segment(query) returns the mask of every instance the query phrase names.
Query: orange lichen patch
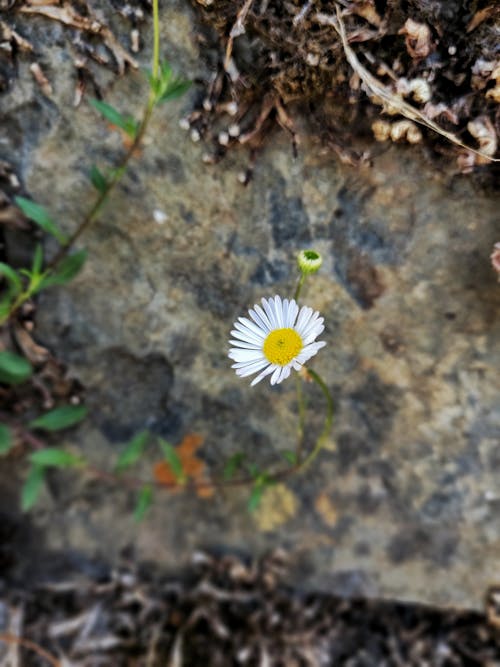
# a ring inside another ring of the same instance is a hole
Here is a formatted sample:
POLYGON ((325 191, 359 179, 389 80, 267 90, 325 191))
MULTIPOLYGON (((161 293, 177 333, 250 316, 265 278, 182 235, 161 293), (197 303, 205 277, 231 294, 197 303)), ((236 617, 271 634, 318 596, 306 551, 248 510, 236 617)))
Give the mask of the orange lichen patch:
MULTIPOLYGON (((195 455, 201 446, 204 439, 200 434, 190 433, 184 437, 182 441, 175 449, 178 457, 182 465, 182 469, 187 481, 191 481, 195 484, 197 495, 201 498, 208 498, 213 496, 215 492, 214 488, 207 479, 206 468, 204 461, 195 455)), ((170 487, 174 493, 182 489, 184 485, 179 482, 176 477, 169 464, 165 461, 160 461, 154 465, 154 477, 157 482, 170 487)))
POLYGON ((338 514, 336 509, 332 502, 326 493, 323 492, 318 495, 315 500, 315 508, 316 512, 320 515, 323 521, 327 526, 332 527, 337 523, 338 518, 338 514))

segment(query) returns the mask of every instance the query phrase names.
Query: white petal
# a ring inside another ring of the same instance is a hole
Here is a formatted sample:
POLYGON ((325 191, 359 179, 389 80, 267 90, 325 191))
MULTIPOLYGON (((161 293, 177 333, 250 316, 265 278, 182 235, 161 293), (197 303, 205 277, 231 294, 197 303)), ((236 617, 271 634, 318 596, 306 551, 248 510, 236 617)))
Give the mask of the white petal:
POLYGON ((284 367, 283 366, 281 374, 278 380, 277 379, 277 384, 282 382, 285 379, 289 377, 291 371, 291 367, 292 366, 288 365, 284 367))
POLYGON ((274 311, 270 304, 272 302, 272 298, 269 301, 263 298, 262 301, 263 307, 266 314, 270 322, 271 326, 272 329, 279 328, 277 322, 275 318, 274 311))
POLYGON ((250 309, 249 314, 256 324, 263 332, 268 333, 271 329, 266 316, 260 308, 259 309, 263 316, 257 311, 258 306, 256 305, 254 310, 250 309))
POLYGON ((300 334, 305 327, 306 327, 312 313, 312 309, 304 305, 300 310, 296 324, 294 328, 300 334))
POLYGON ((290 328, 294 328, 296 318, 299 311, 299 307, 293 298, 290 302, 288 312, 288 318, 287 322, 285 326, 290 328))
POLYGON ((313 330, 303 334, 303 342, 304 346, 305 346, 313 342, 324 330, 324 326, 320 325, 319 327, 315 328, 313 328, 313 330))
POLYGON ((264 361, 268 364, 268 360, 263 357, 259 359, 248 361, 240 361, 233 364, 232 364, 231 368, 237 369, 252 366, 256 364, 260 363, 264 361))
POLYGON ((299 363, 303 364, 311 358, 316 355, 319 350, 327 344, 322 341, 318 341, 320 342, 310 344, 302 350, 296 359, 299 363))
POLYGON ((250 386, 254 386, 255 385, 272 372, 273 372, 276 367, 275 366, 271 364, 266 368, 252 381, 250 386))
POLYGON ((253 350, 240 349, 232 348, 227 356, 237 362, 247 362, 259 360, 263 358, 263 355, 259 351, 253 350))
POLYGON ((324 321, 323 317, 319 317, 319 313, 316 312, 311 318, 308 323, 304 326, 301 333, 303 337, 307 337, 313 330, 322 326, 324 321))
POLYGON ((239 322, 235 322, 234 325, 236 329, 240 333, 239 337, 235 332, 231 332, 235 337, 239 338, 248 342, 263 343, 264 338, 259 336, 248 329, 244 327, 239 322))
POLYGON ((257 304, 255 304, 254 307, 255 311, 261 319, 266 326, 269 332, 272 328, 272 327, 267 315, 266 314, 262 308, 257 304))
POLYGON ((283 327, 288 327, 288 317, 289 301, 288 299, 284 299, 282 305, 282 310, 283 316, 282 314, 283 322, 283 327))
POLYGON ((262 341, 260 341, 254 338, 245 335, 238 331, 234 330, 230 332, 234 337, 243 343, 251 344, 255 346, 257 348, 261 348, 262 346, 262 341))
POLYGON ((278 327, 280 328, 284 328, 283 317, 283 310, 282 303, 281 299, 279 295, 276 295, 274 299, 274 310, 277 322, 278 322, 278 327))
POLYGON ((277 383, 282 371, 282 367, 281 366, 277 366, 274 371, 272 375, 270 380, 270 384, 273 385, 277 383))
POLYGON ((245 377, 253 374, 261 370, 268 365, 268 361, 264 360, 259 362, 240 367, 234 372, 240 377, 245 377))
POLYGON ((233 346, 244 349, 249 349, 260 350, 262 349, 262 345, 255 344, 253 343, 249 343, 238 340, 232 340, 232 339, 228 342, 233 346))
POLYGON ((241 324, 241 325, 245 327, 256 335, 264 338, 266 332, 262 330, 262 328, 258 326, 248 318, 241 317, 237 319, 241 324))

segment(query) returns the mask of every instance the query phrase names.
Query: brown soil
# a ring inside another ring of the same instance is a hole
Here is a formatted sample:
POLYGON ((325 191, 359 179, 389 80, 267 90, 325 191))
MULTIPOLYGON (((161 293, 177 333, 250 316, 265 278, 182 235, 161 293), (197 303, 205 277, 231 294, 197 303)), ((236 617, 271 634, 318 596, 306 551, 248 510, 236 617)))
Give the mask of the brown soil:
POLYGON ((295 119, 299 110, 309 121, 309 129, 345 161, 354 164, 368 156, 359 147, 359 139, 373 139, 425 144, 433 150, 457 158, 459 171, 468 173, 481 165, 492 166, 488 157, 496 156, 500 121, 500 62, 498 58, 498 39, 500 7, 482 2, 418 0, 407 2, 400 0, 346 0, 336 3, 325 0, 250 0, 238 2, 231 0, 192 0, 200 15, 203 27, 199 33, 200 53, 206 57, 211 75, 195 110, 186 120, 196 141, 199 136, 211 136, 213 152, 205 157, 206 162, 216 162, 232 145, 245 144, 254 152, 260 147, 267 131, 277 124, 287 130, 295 141, 295 119), (363 69, 393 97, 393 102, 381 99, 363 76, 363 69), (433 129, 425 126, 428 122, 455 137, 457 141, 484 153, 478 155, 450 142, 433 129), (335 27, 340 21, 345 27, 347 47, 343 43, 335 27), (351 50, 361 67, 355 71, 346 49, 351 50), (401 102, 417 111, 416 119, 410 112, 401 114, 401 102), (407 124, 398 124, 404 117, 407 124))
MULTIPOLYGON (((490 592, 485 614, 463 611, 439 610, 420 606, 376 600, 347 600, 327 595, 297 593, 285 585, 286 559, 283 553, 274 553, 258 562, 248 563, 234 556, 216 557, 198 552, 183 577, 169 577, 155 573, 148 565, 140 568, 127 564, 114 572, 95 565, 69 578, 43 582, 17 591, 0 580, 0 633, 11 633, 33 643, 23 647, 10 643, 11 650, 21 665, 39 667, 49 663, 38 654, 41 647, 53 656, 53 665, 79 667, 180 667, 226 667, 240 665, 255 667, 317 667, 330 665, 356 667, 423 667, 494 666, 500 658, 498 593, 490 592)), ((0 664, 4 646, 0 641, 0 664)))

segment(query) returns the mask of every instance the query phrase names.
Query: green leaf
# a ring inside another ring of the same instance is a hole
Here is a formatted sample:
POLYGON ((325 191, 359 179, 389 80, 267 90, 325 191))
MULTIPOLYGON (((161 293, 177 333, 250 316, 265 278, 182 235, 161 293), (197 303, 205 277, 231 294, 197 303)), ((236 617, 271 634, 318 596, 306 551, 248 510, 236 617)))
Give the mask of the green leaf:
POLYGON ((153 499, 153 488, 149 485, 145 485, 140 491, 137 499, 135 508, 134 513, 134 517, 135 521, 140 522, 144 519, 145 515, 151 506, 153 499))
POLYGON ((62 244, 66 243, 67 239, 65 235, 60 231, 44 207, 26 198, 17 196, 15 197, 15 201, 26 217, 27 217, 37 224, 45 231, 53 236, 62 244))
POLYGON ((11 295, 20 293, 22 290, 22 282, 17 272, 13 268, 8 265, 4 263, 0 262, 0 275, 3 275, 10 284, 11 288, 8 290, 11 295))
POLYGON ((120 455, 117 461, 115 468, 118 473, 133 465, 138 461, 143 453, 146 444, 149 437, 149 431, 143 431, 134 436, 134 437, 120 455))
POLYGON ((253 487, 249 498, 247 504, 248 511, 252 513, 259 507, 265 487, 265 484, 257 482, 253 487))
POLYGON ((162 439, 160 437, 159 441, 164 457, 166 461, 170 467, 176 479, 179 483, 183 483, 186 479, 182 463, 174 447, 162 439))
POLYGON ((0 424, 0 455, 3 455, 9 452, 13 445, 13 439, 11 431, 9 427, 4 424, 0 424))
POLYGON ((180 97, 185 94, 190 87, 192 82, 178 78, 176 78, 168 84, 167 88, 161 95, 158 100, 158 103, 163 103, 180 97))
POLYGON ((65 285, 75 278, 76 276, 81 270, 87 258, 87 250, 81 250, 66 257, 55 267, 53 271, 46 276, 41 282, 38 289, 44 289, 56 285, 65 285))
POLYGON ((90 179, 92 184, 96 189, 99 193, 103 194, 106 190, 107 186, 107 181, 105 177, 101 171, 100 171, 96 165, 92 165, 90 172, 90 179))
POLYGON ((226 463, 224 467, 223 474, 224 480, 229 480, 233 477, 235 473, 241 466, 245 458, 245 453, 239 452, 231 456, 226 463))
POLYGON ((137 121, 131 116, 122 114, 112 106, 102 101, 95 99, 90 99, 89 101, 92 106, 98 111, 112 124, 124 130, 131 138, 135 138, 139 125, 137 121))
POLYGON ((66 451, 62 449, 54 448, 46 448, 37 451, 30 455, 30 459, 33 464, 44 467, 52 467, 65 468, 80 465, 84 462, 82 458, 66 451))
POLYGON ((8 318, 11 308, 13 302, 11 297, 8 295, 0 301, 0 322, 8 318))
POLYGON ((29 362, 23 357, 9 351, 2 351, 0 354, 0 381, 11 385, 15 385, 21 383, 29 378, 32 373, 32 368, 29 362))
POLYGON ((290 450, 286 450, 281 452, 282 457, 291 465, 293 466, 297 464, 297 457, 295 452, 290 450))
POLYGON ((41 245, 37 244, 34 254, 33 258, 32 267, 32 275, 38 275, 41 273, 41 269, 43 261, 43 249, 41 245))
POLYGON ((247 466, 248 472, 254 479, 260 476, 260 472, 259 468, 256 465, 252 463, 248 463, 247 466))
POLYGON ((57 431, 67 428, 76 424, 85 418, 88 411, 85 406, 75 406, 67 405, 52 410, 37 418, 29 423, 30 427, 42 430, 51 431, 57 431))
POLYGON ((44 481, 44 474, 45 472, 43 467, 34 464, 31 468, 27 478, 22 488, 21 497, 21 505, 23 511, 28 511, 33 507, 37 500, 44 481))

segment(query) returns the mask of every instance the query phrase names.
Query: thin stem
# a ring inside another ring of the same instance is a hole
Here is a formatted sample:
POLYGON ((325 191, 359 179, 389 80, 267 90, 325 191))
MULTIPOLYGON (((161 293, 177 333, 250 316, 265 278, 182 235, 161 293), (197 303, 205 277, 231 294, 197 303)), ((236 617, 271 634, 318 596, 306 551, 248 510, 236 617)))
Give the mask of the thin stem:
POLYGON ((324 395, 327 403, 327 412, 323 429, 311 453, 305 458, 303 462, 297 464, 299 471, 304 471, 316 458, 323 448, 324 444, 330 433, 333 421, 334 411, 334 404, 333 399, 329 390, 322 378, 314 371, 307 368, 307 372, 312 379, 318 384, 324 395))
POLYGON ((157 79, 159 70, 160 50, 160 43, 159 20, 159 0, 153 0, 153 26, 154 30, 153 47, 153 53, 152 74, 154 79, 157 79))
POLYGON ((301 459, 304 437, 305 422, 306 402, 302 391, 301 378, 299 374, 295 374, 299 420, 298 418, 298 438, 296 450, 295 461, 298 465, 301 459))
POLYGON ((307 274, 303 272, 301 272, 300 278, 299 278, 294 295, 294 301, 298 301, 299 296, 307 274))
MULTIPOLYGON (((70 238, 59 250, 47 266, 46 273, 48 276, 68 254, 77 241, 96 219, 106 201, 123 176, 130 161, 141 144, 148 126, 156 100, 155 94, 151 86, 147 103, 139 127, 132 143, 119 163, 113 171, 113 175, 107 182, 94 203, 70 238)), ((160 62, 160 40, 158 0, 153 0, 153 23, 154 35, 152 72, 154 79, 158 77, 160 62)), ((10 318, 31 295, 24 291, 13 303, 7 316, 1 321, 0 325, 10 318)))

